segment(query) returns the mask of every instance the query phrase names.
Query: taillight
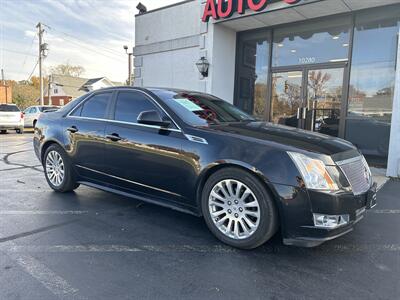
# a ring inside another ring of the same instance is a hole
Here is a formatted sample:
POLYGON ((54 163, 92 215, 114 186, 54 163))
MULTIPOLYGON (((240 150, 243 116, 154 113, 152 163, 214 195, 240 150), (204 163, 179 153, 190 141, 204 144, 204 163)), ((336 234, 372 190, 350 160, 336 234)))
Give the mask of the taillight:
POLYGON ((24 117, 24 115, 21 111, 20 115, 20 119, 23 119, 24 117))

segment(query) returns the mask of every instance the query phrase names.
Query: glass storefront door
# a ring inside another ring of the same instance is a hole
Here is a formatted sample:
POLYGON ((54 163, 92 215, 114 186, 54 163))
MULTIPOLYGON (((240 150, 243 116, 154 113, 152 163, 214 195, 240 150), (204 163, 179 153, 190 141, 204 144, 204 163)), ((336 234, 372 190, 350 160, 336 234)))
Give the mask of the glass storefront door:
POLYGON ((285 72, 273 73, 272 78, 272 92, 271 115, 271 120, 273 123, 285 125, 293 127, 301 127, 300 109, 304 106, 303 91, 303 71, 292 71, 290 72, 285 72))
POLYGON ((308 70, 307 79, 306 116, 304 125, 305 129, 333 136, 338 137, 339 135, 339 127, 341 112, 343 89, 343 84, 344 68, 333 68, 331 69, 320 69, 308 70))
POLYGON ((307 67, 297 71, 277 72, 273 73, 272 78, 272 85, 271 122, 279 124, 301 128, 337 137, 339 134, 339 130, 341 118, 341 113, 343 89, 343 85, 344 67, 320 68, 307 67))

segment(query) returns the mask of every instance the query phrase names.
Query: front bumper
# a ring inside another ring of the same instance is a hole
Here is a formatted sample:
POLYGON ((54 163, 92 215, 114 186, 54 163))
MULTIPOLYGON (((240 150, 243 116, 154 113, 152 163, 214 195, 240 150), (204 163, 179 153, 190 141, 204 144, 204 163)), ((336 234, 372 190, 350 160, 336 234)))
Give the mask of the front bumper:
POLYGON ((356 196, 349 192, 326 193, 313 191, 292 187, 278 185, 274 187, 280 199, 280 207, 281 223, 283 239, 284 244, 305 247, 315 247, 325 242, 342 236, 352 231, 355 225, 364 218, 366 211, 376 205, 376 185, 372 186, 369 191, 363 194, 356 196), (313 214, 332 215, 349 215, 349 219, 348 223, 342 226, 332 229, 317 227, 314 224, 313 214))

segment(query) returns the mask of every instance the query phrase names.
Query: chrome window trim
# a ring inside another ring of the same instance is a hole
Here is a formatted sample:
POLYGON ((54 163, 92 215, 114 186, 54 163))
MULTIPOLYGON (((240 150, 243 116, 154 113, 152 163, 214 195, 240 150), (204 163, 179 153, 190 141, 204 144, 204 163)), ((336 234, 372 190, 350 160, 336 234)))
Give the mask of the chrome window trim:
MULTIPOLYGON (((137 89, 125 89, 128 91, 140 92, 150 98, 150 101, 154 103, 158 107, 168 116, 173 123, 174 125, 177 129, 173 128, 165 128, 160 126, 141 124, 137 123, 120 121, 116 120, 97 118, 92 118, 77 116, 72 116, 70 115, 87 101, 88 101, 93 97, 91 96, 87 97, 79 104, 70 111, 66 116, 66 118, 74 118, 92 120, 111 122, 123 124, 140 126, 145 127, 159 129, 167 130, 175 132, 183 132, 182 130, 175 121, 165 109, 149 94, 144 91, 137 89)), ((115 90, 105 91, 102 93, 109 93, 113 94, 114 91, 118 92, 122 90, 115 90)), ((103 94, 101 93, 96 93, 92 95, 94 96, 98 94, 103 94)))
POLYGON ((112 175, 99 171, 86 167, 80 165, 76 165, 76 167, 77 167, 90 171, 103 175, 116 179, 127 182, 137 185, 155 190, 173 195, 180 197, 183 197, 179 194, 175 193, 165 190, 151 186, 137 182, 112 175))
POLYGON ((178 129, 172 128, 163 127, 159 126, 143 124, 135 123, 120 121, 113 120, 109 119, 93 118, 86 117, 72 116, 67 116, 68 118, 73 119, 89 120, 100 121, 110 123, 115 123, 129 125, 137 126, 142 127, 151 128, 160 130, 164 130, 181 133, 182 131, 178 129))

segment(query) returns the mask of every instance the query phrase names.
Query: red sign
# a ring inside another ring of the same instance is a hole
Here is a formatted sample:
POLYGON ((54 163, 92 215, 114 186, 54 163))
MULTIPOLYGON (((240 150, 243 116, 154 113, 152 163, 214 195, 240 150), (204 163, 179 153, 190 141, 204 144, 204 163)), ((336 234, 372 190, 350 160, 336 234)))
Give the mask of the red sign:
MULTIPOLYGON (((220 19, 220 18, 224 19, 230 17, 236 12, 240 14, 244 14, 246 9, 249 9, 253 11, 262 11, 267 7, 271 0, 219 0, 217 4, 215 0, 207 0, 207 1, 202 19, 203 22, 208 22, 210 17, 216 20, 220 19)), ((299 2, 301 0, 280 0, 288 4, 294 4, 299 2)))

